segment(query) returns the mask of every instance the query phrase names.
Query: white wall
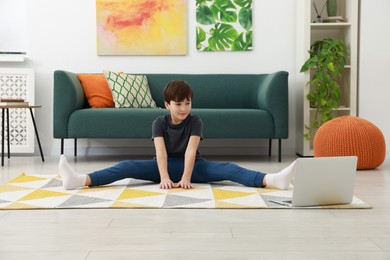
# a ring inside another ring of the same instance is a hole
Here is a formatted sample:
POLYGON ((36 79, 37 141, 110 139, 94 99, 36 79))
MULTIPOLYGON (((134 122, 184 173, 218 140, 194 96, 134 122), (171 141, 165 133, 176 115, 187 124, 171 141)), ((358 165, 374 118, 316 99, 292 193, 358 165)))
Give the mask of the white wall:
POLYGON ((1 0, 0 3, 0 52, 25 52, 27 47, 26 38, 26 0, 1 0))
MULTIPOLYGON (((295 5, 293 1, 280 0, 276 1, 255 0, 253 9, 254 23, 254 47, 252 52, 209 53, 197 52, 195 46, 195 0, 188 1, 188 54, 184 56, 96 56, 96 33, 95 0, 70 0, 66 1, 36 0, 27 2, 27 20, 28 24, 29 58, 33 61, 36 74, 36 103, 44 105, 42 109, 37 110, 37 119, 45 154, 59 154, 59 141, 52 138, 52 120, 53 70, 62 69, 77 72, 100 72, 104 69, 140 73, 173 73, 266 73, 282 70, 290 71, 290 83, 292 87, 295 73, 294 37, 295 33, 295 5)), ((130 141, 123 145, 123 141, 80 140, 79 149, 82 154, 84 146, 151 146, 151 141, 130 141)), ((211 146, 234 146, 242 143, 246 146, 254 146, 254 142, 228 142, 222 143, 213 141, 202 145, 211 146)), ((259 152, 258 145, 267 147, 267 142, 261 141, 255 141, 256 146, 253 150, 259 152)), ((292 147, 295 141, 290 139, 284 143, 284 148, 292 147)), ((69 141, 65 143, 71 154, 73 142, 69 141)), ((88 153, 100 153, 95 149, 88 149, 88 153)), ((111 154, 119 151, 109 150, 111 154)), ((290 121, 294 122, 292 113, 290 121)), ((291 108, 295 104, 291 101, 291 108)), ((294 131, 291 136, 295 135, 294 131)))
MULTIPOLYGON (((184 56, 96 56, 96 33, 95 0, 70 0, 66 1, 52 0, 27 1, 28 56, 35 66, 36 102, 44 107, 36 111, 36 118, 45 154, 55 155, 59 153, 59 140, 53 140, 52 133, 53 71, 59 69, 77 72, 99 72, 104 69, 140 73, 265 73, 283 70, 289 71, 290 101, 290 138, 283 143, 283 153, 295 154, 295 111, 296 89, 302 87, 295 84, 296 71, 295 56, 295 1, 279 0, 254 0, 253 16, 254 28, 254 43, 252 52, 233 52, 207 53, 197 52, 195 46, 195 0, 188 0, 188 54, 184 56)), ((361 39, 360 96, 359 101, 360 115, 374 122, 384 131, 386 137, 390 140, 389 123, 380 117, 387 108, 385 99, 389 91, 386 87, 385 71, 389 66, 389 56, 385 60, 384 56, 389 54, 385 49, 389 44, 389 30, 390 18, 385 13, 390 8, 377 8, 379 1, 384 6, 389 7, 390 0, 362 0, 362 35, 361 39), (380 30, 371 30, 380 26, 380 30)), ((124 141, 101 140, 80 140, 79 153, 128 153, 129 149, 110 149, 111 146, 122 146, 151 147, 151 141, 124 141), (95 147, 105 147, 105 149, 95 149, 95 147)), ((206 146, 227 147, 231 146, 256 147, 245 151, 259 153, 258 145, 264 147, 263 154, 267 145, 266 141, 229 142, 225 143, 211 141, 202 145, 206 146)), ((72 142, 67 142, 68 153, 72 153, 72 142)), ((230 151, 243 151, 236 148, 230 151)))
POLYGON ((390 144, 390 122, 389 118, 390 108, 390 83, 389 79, 390 57, 390 53, 389 49, 390 43, 390 18, 389 14, 390 8, 390 1, 386 0, 361 0, 361 7, 360 43, 359 94, 359 116, 370 121, 380 128, 384 134, 387 146, 387 154, 389 154, 390 144))

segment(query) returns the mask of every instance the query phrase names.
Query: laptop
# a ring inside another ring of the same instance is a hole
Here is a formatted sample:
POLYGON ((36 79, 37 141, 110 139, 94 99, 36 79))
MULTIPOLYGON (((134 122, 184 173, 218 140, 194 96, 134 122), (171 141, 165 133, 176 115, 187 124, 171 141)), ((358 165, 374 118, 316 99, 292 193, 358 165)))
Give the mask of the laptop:
POLYGON ((270 200, 270 202, 286 206, 293 207, 318 206, 325 205, 348 204, 352 202, 354 191, 355 178, 357 163, 357 156, 343 156, 341 157, 327 157, 305 158, 297 158, 295 166, 295 175, 292 200, 270 200))

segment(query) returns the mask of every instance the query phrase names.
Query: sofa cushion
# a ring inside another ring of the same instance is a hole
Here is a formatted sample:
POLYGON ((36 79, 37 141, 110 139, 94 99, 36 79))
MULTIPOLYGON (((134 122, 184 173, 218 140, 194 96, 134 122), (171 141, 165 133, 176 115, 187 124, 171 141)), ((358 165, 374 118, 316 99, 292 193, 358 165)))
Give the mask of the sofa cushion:
POLYGON ((108 71, 104 71, 104 73, 112 93, 113 98, 116 108, 156 108, 156 104, 153 99, 150 90, 148 83, 147 77, 144 75, 134 75, 122 73, 117 73, 108 71))
POLYGON ((269 138, 274 136, 275 130, 273 117, 268 111, 259 109, 192 109, 191 114, 197 115, 203 120, 203 135, 205 139, 210 138, 214 139, 217 138, 269 138))
MULTIPOLYGON (((144 74, 147 76, 149 85, 154 99, 158 106, 163 107, 164 105, 163 95, 162 95, 164 87, 172 80, 178 79, 186 81, 187 83, 191 85, 194 92, 194 96, 192 104, 192 108, 245 108, 259 108, 258 100, 259 100, 261 85, 264 80, 264 76, 260 75, 218 74, 144 74)), ((279 96, 276 100, 272 100, 272 102, 277 102, 280 98, 279 96)))
MULTIPOLYGON (((151 138, 152 122, 159 116, 170 112, 166 109, 134 109, 112 108, 97 109, 81 109, 73 112, 69 120, 68 129, 69 137, 86 138, 151 138)), ((200 116, 203 122, 203 132, 204 138, 268 138, 273 137, 275 132, 272 115, 267 111, 256 109, 193 109, 191 113, 200 116)))
POLYGON ((78 138, 151 138, 152 132, 152 123, 154 119, 169 112, 167 109, 154 109, 134 108, 130 109, 126 108, 103 108, 98 110, 89 108, 90 109, 80 109, 72 113, 69 119, 68 126, 68 134, 69 138, 77 137, 78 138))
POLYGON ((115 106, 110 88, 109 87, 106 79, 103 74, 78 74, 77 76, 80 81, 89 105, 93 108, 115 107, 115 106))

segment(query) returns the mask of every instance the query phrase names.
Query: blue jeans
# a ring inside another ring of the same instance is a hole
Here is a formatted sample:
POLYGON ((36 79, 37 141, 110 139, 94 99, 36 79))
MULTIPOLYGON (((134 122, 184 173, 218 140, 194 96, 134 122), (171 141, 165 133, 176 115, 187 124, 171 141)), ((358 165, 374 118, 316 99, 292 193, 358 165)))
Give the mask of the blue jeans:
MULTIPOLYGON (((208 161, 204 159, 196 159, 191 180, 192 183, 206 183, 227 180, 239 183, 251 187, 264 187, 262 185, 265 174, 260 172, 243 168, 233 163, 223 162, 208 161)), ((129 178, 152 181, 158 183, 161 181, 156 159, 150 160, 125 160, 111 167, 94 172, 89 175, 91 179, 91 186, 96 186, 108 184, 122 179, 129 178)), ((180 181, 184 170, 184 158, 168 158, 168 171, 170 179, 176 183, 180 181)))

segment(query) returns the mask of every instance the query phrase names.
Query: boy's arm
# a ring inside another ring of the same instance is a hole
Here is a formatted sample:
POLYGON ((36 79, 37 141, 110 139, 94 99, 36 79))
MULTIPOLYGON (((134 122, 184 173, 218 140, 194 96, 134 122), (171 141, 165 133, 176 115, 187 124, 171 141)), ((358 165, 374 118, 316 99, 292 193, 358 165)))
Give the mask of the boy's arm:
POLYGON ((195 162, 196 157, 196 153, 201 139, 200 136, 196 136, 194 135, 190 137, 186 150, 185 155, 185 162, 183 175, 181 180, 178 185, 182 188, 186 189, 188 188, 192 188, 191 181, 191 179, 195 162))
POLYGON ((169 189, 173 187, 173 183, 170 179, 168 171, 168 167, 167 154, 164 139, 163 137, 156 137, 154 138, 154 142, 156 153, 156 158, 159 171, 160 175, 160 188, 163 189, 169 189))

